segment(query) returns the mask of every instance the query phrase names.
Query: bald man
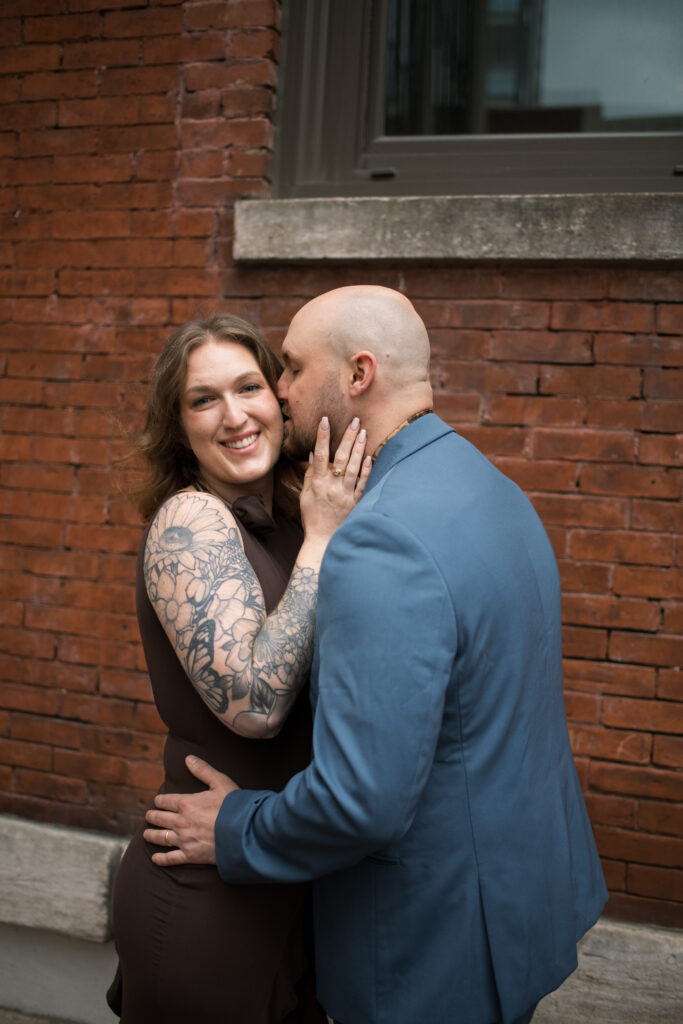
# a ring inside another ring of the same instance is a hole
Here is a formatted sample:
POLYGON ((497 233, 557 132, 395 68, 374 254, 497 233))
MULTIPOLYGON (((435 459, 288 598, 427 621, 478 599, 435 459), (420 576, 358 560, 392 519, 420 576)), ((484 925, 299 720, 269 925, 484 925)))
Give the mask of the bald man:
POLYGON ((314 881, 317 995, 329 1015, 342 1024, 527 1024, 540 997, 558 987, 576 965, 576 943, 600 915, 607 892, 569 746, 562 691, 560 589, 556 563, 545 531, 524 494, 431 411, 428 337, 423 323, 407 298, 389 289, 365 286, 335 289, 311 301, 295 315, 283 345, 284 372, 278 386, 286 418, 286 450, 301 458, 312 449, 320 416, 328 416, 333 448, 352 416, 359 416, 376 460, 363 498, 331 540, 320 572, 316 646, 311 680, 314 726, 312 763, 280 793, 245 791, 195 758, 189 767, 209 788, 200 794, 159 796, 146 836, 152 843, 167 840, 179 848, 154 857, 160 865, 215 861, 226 883, 314 881))

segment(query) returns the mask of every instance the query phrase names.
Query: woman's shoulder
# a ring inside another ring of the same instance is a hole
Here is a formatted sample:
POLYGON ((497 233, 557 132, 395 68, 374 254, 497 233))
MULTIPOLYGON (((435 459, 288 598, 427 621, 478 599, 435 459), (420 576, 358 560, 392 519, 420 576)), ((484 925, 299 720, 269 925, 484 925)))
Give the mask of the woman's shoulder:
POLYGON ((148 533, 148 541, 155 538, 159 541, 163 539, 163 545, 166 549, 176 547, 180 550, 195 538, 200 538, 206 543, 219 544, 228 539, 233 529, 239 536, 239 530, 234 516, 228 505, 219 497, 208 492, 188 488, 169 496, 161 505, 151 520, 148 533))

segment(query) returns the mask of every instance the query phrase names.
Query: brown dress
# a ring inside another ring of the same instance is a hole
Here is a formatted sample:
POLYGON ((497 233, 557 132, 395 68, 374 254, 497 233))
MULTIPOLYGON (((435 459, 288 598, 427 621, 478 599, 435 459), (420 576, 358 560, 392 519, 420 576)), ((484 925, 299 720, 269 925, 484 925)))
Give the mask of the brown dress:
MULTIPOLYGON (((144 841, 141 826, 123 857, 115 884, 113 918, 119 968, 106 1000, 124 1024, 300 1024, 324 1024, 326 1017, 315 1000, 311 950, 309 892, 308 885, 226 885, 213 866, 156 867, 150 857, 157 849, 144 841)), ((138 619, 156 705, 169 731, 164 752, 165 779, 161 791, 188 793, 203 788, 186 769, 183 758, 192 752, 232 777, 242 788, 279 790, 310 760, 311 720, 307 691, 300 694, 279 736, 266 740, 245 739, 230 731, 210 712, 186 676, 146 593, 141 563, 147 530, 138 557, 137 582, 138 619)), ((242 498, 233 505, 246 554, 260 582, 268 613, 276 606, 286 587, 302 538, 300 526, 285 518, 270 519, 259 498, 242 498)))

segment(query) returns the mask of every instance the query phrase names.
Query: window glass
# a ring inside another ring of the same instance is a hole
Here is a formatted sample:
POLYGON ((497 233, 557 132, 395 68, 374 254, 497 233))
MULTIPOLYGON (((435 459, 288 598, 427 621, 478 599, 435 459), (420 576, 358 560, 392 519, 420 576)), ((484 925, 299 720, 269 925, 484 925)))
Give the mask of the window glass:
POLYGON ((384 131, 387 136, 503 134, 677 132, 683 125, 683 0, 445 0, 388 0, 386 25, 384 131))

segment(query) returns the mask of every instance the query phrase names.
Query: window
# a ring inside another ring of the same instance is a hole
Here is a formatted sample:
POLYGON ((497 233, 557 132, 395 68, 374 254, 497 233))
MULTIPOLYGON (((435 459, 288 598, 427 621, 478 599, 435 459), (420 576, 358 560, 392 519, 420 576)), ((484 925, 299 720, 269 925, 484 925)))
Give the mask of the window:
POLYGON ((276 189, 278 196, 517 194, 681 191, 683 182, 683 97, 679 81, 683 40, 683 4, 678 0, 515 0, 284 0, 284 44, 277 140, 276 189))

